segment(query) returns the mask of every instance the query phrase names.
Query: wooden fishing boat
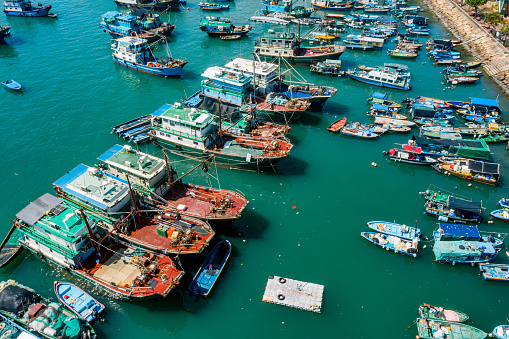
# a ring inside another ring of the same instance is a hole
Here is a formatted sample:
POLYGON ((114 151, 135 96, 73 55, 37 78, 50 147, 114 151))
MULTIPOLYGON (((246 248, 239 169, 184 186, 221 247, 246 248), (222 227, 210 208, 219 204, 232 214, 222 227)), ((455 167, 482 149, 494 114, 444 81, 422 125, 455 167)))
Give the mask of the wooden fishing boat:
POLYGON ((26 286, 19 284, 13 280, 9 280, 0 282, 0 300, 2 300, 0 312, 0 331, 4 339, 12 339, 16 338, 21 339, 53 339, 62 338, 71 339, 95 339, 97 336, 90 324, 77 316, 66 307, 54 302, 47 298, 38 294, 32 289, 26 286))
POLYGON ((509 338, 509 325, 499 325, 495 327, 492 333, 494 337, 500 339, 504 339, 509 338))
POLYGON ((483 277, 485 280, 504 281, 509 281, 509 264, 479 264, 479 268, 481 272, 483 277))
POLYGON ((374 126, 368 127, 365 125, 355 122, 345 126, 341 129, 340 133, 345 135, 350 136, 366 139, 375 139, 379 137, 379 134, 373 132, 373 130, 374 126))
POLYGON ((474 139, 479 140, 483 140, 487 143, 494 143, 505 142, 509 141, 509 137, 508 137, 504 134, 500 133, 492 132, 491 133, 481 134, 479 135, 474 139))
MULTIPOLYGON (((390 107, 388 108, 401 108, 401 104, 400 104, 396 102, 387 100, 388 96, 387 94, 378 92, 374 92, 371 97, 366 100, 369 102, 376 103, 386 105, 390 107)), ((370 67, 362 65, 358 65, 359 69, 363 70, 367 70, 367 71, 376 69, 374 68, 376 67, 370 67)))
POLYGON ((410 59, 417 58, 418 54, 417 52, 413 51, 409 51, 397 49, 393 49, 395 50, 389 50, 388 49, 387 54, 391 56, 391 57, 404 58, 410 59))
POLYGON ((415 239, 419 241, 421 234, 420 229, 415 227, 410 227, 403 224, 398 224, 394 222, 380 221, 371 221, 367 222, 367 226, 372 229, 378 232, 389 235, 398 237, 405 240, 413 241, 415 239))
POLYGON ((447 65, 458 64, 463 62, 463 60, 459 59, 435 59, 435 64, 440 65, 447 65))
POLYGON ((491 216, 498 220, 502 221, 509 222, 509 211, 506 209, 498 209, 500 210, 495 210, 491 212, 490 213, 491 216))
POLYGON ((388 123, 388 128, 390 132, 403 133, 410 133, 411 129, 411 127, 405 126, 400 126, 389 124, 388 123))
POLYGON ((205 10, 215 11, 222 10, 227 10, 229 9, 229 5, 225 5, 206 3, 201 2, 197 5, 199 5, 200 9, 205 10))
POLYGON ((22 86, 17 82, 16 81, 11 79, 12 80, 7 80, 3 82, 2 81, 2 85, 6 88, 10 90, 16 91, 20 91, 22 90, 22 86))
POLYGON ((11 261, 15 259, 17 255, 22 251, 22 247, 19 241, 21 235, 18 229, 13 225, 0 245, 0 268, 4 267, 10 263, 11 261))
POLYGON ((96 319, 104 310, 105 306, 79 287, 73 284, 66 282, 62 282, 54 281, 54 290, 56 295, 60 302, 66 306, 78 316, 89 323, 96 319))
POLYGON ((287 122, 298 119, 304 112, 308 110, 311 104, 306 101, 298 99, 290 99, 289 96, 283 93, 270 92, 267 96, 264 101, 256 104, 256 115, 258 119, 273 121, 282 121, 287 122))
POLYGON ((234 40, 239 39, 243 36, 241 35, 223 35, 225 36, 220 36, 220 39, 223 40, 234 40))
POLYGON ((470 107, 470 103, 461 101, 445 101, 451 108, 460 109, 466 109, 470 107))
POLYGON ((439 160, 442 162, 439 166, 446 174, 449 173, 464 179, 497 186, 501 183, 499 170, 500 166, 498 163, 491 163, 463 158, 451 158, 443 157, 439 160))
POLYGON ((327 129, 328 130, 334 133, 336 133, 340 131, 344 126, 346 124, 347 118, 345 117, 342 118, 332 123, 327 129))
POLYGON ((496 238, 491 235, 484 235, 480 234, 478 227, 474 225, 465 225, 451 224, 439 223, 439 228, 433 232, 434 240, 437 241, 457 241, 462 240, 473 241, 486 242, 490 243, 495 247, 503 245, 503 239, 496 238))
POLYGON ((378 124, 389 124, 393 126, 410 127, 414 126, 417 124, 413 121, 405 120, 391 118, 385 117, 376 117, 375 119, 375 123, 378 124))
POLYGON ((480 79, 478 77, 464 76, 458 76, 446 75, 444 78, 447 83, 454 84, 470 84, 474 83, 480 79))
POLYGON ((469 61, 471 62, 466 62, 466 66, 469 68, 473 68, 477 67, 481 65, 481 62, 477 61, 469 61))
POLYGON ((466 263, 474 265, 477 263, 485 263, 495 258, 500 251, 500 248, 495 248, 490 242, 466 241, 463 240, 459 241, 435 241, 433 248, 436 261, 443 263, 450 263, 454 265, 457 263, 466 263))
POLYGON ((207 257, 194 277, 189 287, 190 291, 197 295, 208 296, 222 271, 231 253, 231 243, 226 239, 215 246, 207 257))
POLYGON ((370 242, 389 251, 393 251, 394 253, 398 253, 416 258, 418 250, 417 246, 417 242, 410 241, 401 239, 401 238, 376 232, 361 232, 361 236, 370 242))
POLYGON ((448 338, 453 339, 482 339, 488 335, 481 330, 471 326, 459 323, 436 320, 430 320, 418 318, 416 322, 418 330, 418 334, 419 338, 424 339, 448 338), (447 331, 447 334, 444 332, 447 331))
POLYGON ((437 163, 438 161, 432 157, 422 154, 422 150, 418 147, 408 145, 404 145, 402 149, 392 149, 388 151, 383 152, 384 155, 388 155, 390 160, 397 162, 401 162, 422 165, 432 165, 437 163))
POLYGON ((399 120, 406 120, 408 119, 405 115, 397 113, 396 114, 397 110, 396 108, 390 108, 389 106, 380 104, 374 104, 371 108, 371 110, 367 113, 371 116, 375 118, 380 117, 389 118, 399 120))
POLYGON ((450 321, 448 322, 463 323, 469 320, 469 316, 465 313, 458 310, 434 306, 424 303, 419 306, 419 313, 421 318, 431 320, 450 321))

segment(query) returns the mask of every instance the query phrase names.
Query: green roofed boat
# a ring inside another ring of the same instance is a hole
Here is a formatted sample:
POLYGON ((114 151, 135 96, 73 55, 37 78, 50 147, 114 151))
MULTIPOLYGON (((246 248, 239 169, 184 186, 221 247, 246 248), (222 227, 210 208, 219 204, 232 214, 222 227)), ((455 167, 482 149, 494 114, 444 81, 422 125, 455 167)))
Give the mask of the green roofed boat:
POLYGON ((427 338, 433 339, 437 338, 458 339, 481 339, 486 337, 488 335, 484 331, 468 325, 452 322, 433 320, 429 320, 418 318, 416 322, 418 331, 418 338, 422 339, 427 338))
POLYGON ((433 247, 433 251, 438 262, 445 263, 451 263, 454 265, 457 263, 469 263, 471 264, 487 262, 495 258, 500 249, 495 249, 491 243, 474 241, 436 241, 433 247))
POLYGON ((458 322, 462 323, 467 321, 470 317, 465 313, 457 310, 434 306, 424 303, 419 307, 419 313, 422 318, 430 320, 436 320, 454 322, 458 322))

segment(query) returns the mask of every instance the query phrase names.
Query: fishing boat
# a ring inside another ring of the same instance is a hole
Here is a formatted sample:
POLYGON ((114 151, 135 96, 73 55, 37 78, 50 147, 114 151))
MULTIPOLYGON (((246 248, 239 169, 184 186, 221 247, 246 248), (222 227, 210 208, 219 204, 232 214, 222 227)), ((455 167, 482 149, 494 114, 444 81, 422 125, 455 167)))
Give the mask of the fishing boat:
POLYGON ((370 242, 387 250, 416 258, 418 250, 417 245, 417 241, 404 240, 401 238, 376 232, 361 232, 361 236, 370 242))
POLYGON ((451 322, 439 320, 431 320, 419 318, 416 322, 418 331, 419 338, 426 339, 446 338, 457 339, 482 339, 488 335, 481 330, 471 326, 455 322, 451 322))
POLYGON ((370 37, 364 35, 354 34, 349 34, 343 41, 347 48, 364 49, 371 49, 375 48, 379 49, 383 48, 384 43, 386 39, 370 37))
MULTIPOLYGON (((400 104, 396 102, 387 100, 388 96, 387 94, 378 92, 374 92, 371 97, 366 100, 373 103, 376 103, 386 105, 392 108, 401 108, 401 104, 400 104)), ((373 67, 369 67, 370 69, 369 68, 365 66, 359 65, 359 69, 369 71, 370 71, 376 68, 373 67)))
POLYGON ((442 108, 438 108, 439 105, 430 102, 422 101, 414 101, 411 106, 410 112, 412 115, 412 119, 418 124, 434 123, 442 121, 447 123, 454 118, 454 115, 450 114, 449 110, 445 110, 442 108))
POLYGON ((392 132, 405 133, 410 133, 411 129, 411 127, 399 125, 397 124, 382 124, 382 126, 388 128, 388 131, 392 132))
POLYGON ((116 242, 113 235, 106 234, 99 225, 103 221, 95 218, 95 213, 75 207, 70 203, 49 194, 45 194, 32 202, 16 215, 15 224, 23 235, 20 241, 24 248, 54 268, 62 271, 89 286, 113 298, 129 301, 158 297, 164 297, 174 288, 183 275, 183 271, 177 268, 170 257, 116 242))
POLYGON ((79 287, 73 284, 66 282, 62 282, 54 281, 54 290, 56 295, 60 302, 66 306, 78 316, 89 323, 96 319, 105 310, 105 306, 79 287))
POLYGON ((439 226, 437 230, 433 231, 433 234, 435 241, 442 241, 440 240, 453 241, 463 240, 472 241, 487 242, 492 244, 495 247, 503 245, 503 240, 496 238, 491 235, 481 235, 477 226, 473 225, 463 225, 451 224, 439 223, 439 226))
POLYGON ((381 117, 383 117, 398 120, 407 120, 407 117, 405 115, 397 113, 397 108, 390 108, 389 106, 381 104, 375 103, 367 114, 374 118, 381 117))
POLYGON ((344 117, 332 123, 327 129, 329 131, 335 133, 339 132, 344 126, 346 123, 347 119, 348 118, 344 117))
POLYGON ((271 92, 265 99, 266 100, 255 105, 256 114, 257 118, 272 121, 284 121, 285 123, 290 121, 299 119, 302 114, 309 109, 310 103, 306 101, 297 99, 291 99, 286 95, 282 93, 271 92))
POLYGON ((403 149, 392 149, 388 151, 383 152, 384 155, 388 155, 390 160, 397 162, 402 162, 421 165, 432 165, 437 163, 437 160, 429 156, 422 154, 420 147, 408 145, 403 145, 403 149))
POLYGON ((181 1, 177 0, 115 0, 116 5, 120 7, 133 8, 137 8, 147 10, 163 11, 168 10, 169 7, 181 7, 181 1))
POLYGON ((33 4, 30 0, 4 0, 4 14, 11 16, 35 17, 39 17, 48 16, 49 11, 52 7, 51 5, 45 6, 41 4, 36 4, 38 5, 33 4))
POLYGON ((18 229, 13 225, 0 245, 0 268, 7 266, 11 262, 12 262, 21 251, 22 247, 19 241, 21 235, 18 229))
POLYGON ((477 77, 466 76, 446 75, 444 78, 444 79, 447 83, 454 84, 471 84, 476 82, 480 79, 477 77))
POLYGON ((270 29, 266 34, 263 35, 256 41, 254 53, 267 61, 278 57, 282 58, 291 64, 299 64, 310 65, 323 60, 330 59, 338 59, 345 50, 345 46, 341 46, 336 44, 332 45, 326 45, 318 47, 302 47, 301 42, 294 33, 277 33, 270 29))
POLYGON ((490 213, 491 216, 498 220, 502 221, 509 222, 509 211, 504 208, 504 209, 495 210, 491 212, 490 213))
POLYGON ((445 101, 451 108, 460 109, 467 109, 470 105, 470 103, 462 101, 445 101))
POLYGON ((330 60, 328 59, 326 60, 310 66, 310 71, 319 74, 326 75, 341 76, 345 75, 345 71, 341 71, 341 60, 330 60))
POLYGON ((205 3, 201 2, 197 5, 203 10, 215 11, 222 10, 227 10, 229 9, 229 5, 225 5, 217 4, 205 3))
POLYGON ((165 77, 180 76, 183 68, 189 62, 185 60, 174 59, 168 56, 157 58, 155 57, 151 48, 147 43, 146 39, 135 36, 133 37, 125 37, 117 39, 111 46, 113 53, 113 58, 114 62, 120 65, 146 73, 165 77))
POLYGON ((0 43, 4 43, 5 41, 5 37, 10 35, 10 26, 0 26, 0 43))
POLYGON ((344 126, 340 131, 341 134, 354 137, 366 139, 375 139, 379 137, 379 134, 375 133, 374 130, 375 126, 369 126, 361 124, 357 122, 354 122, 344 126))
POLYGON ((138 17, 128 14, 124 14, 117 11, 111 11, 102 15, 102 19, 100 26, 104 32, 108 32, 113 38, 118 38, 130 36, 136 36, 145 39, 149 42, 152 42, 160 39, 162 35, 166 36, 172 33, 176 26, 172 25, 168 22, 163 22, 160 15, 148 14, 138 17))
POLYGON ((231 251, 231 246, 230 241, 226 240, 220 242, 215 246, 207 257, 194 277, 189 287, 190 291, 197 295, 199 295, 207 297, 211 291, 229 258, 231 251))
POLYGON ((499 325, 495 327, 492 333, 495 338, 502 339, 509 338, 509 325, 499 325))
POLYGON ((275 14, 286 14, 295 18, 308 18, 316 10, 313 8, 306 8, 302 6, 293 6, 296 1, 294 0, 262 0, 263 7, 262 12, 264 16, 275 14))
POLYGON ((434 60, 435 64, 440 65, 451 65, 463 63, 463 60, 459 59, 439 59, 437 58, 434 60))
POLYGON ((153 141, 158 145, 166 147, 172 152, 190 157, 210 161, 213 156, 214 162, 234 167, 239 167, 257 170, 264 167, 271 167, 288 156, 293 145, 285 141, 268 138, 241 136, 234 137, 222 135, 222 119, 215 120, 215 116, 204 110, 199 110, 192 108, 184 108, 179 102, 174 105, 166 104, 158 110, 160 112, 159 119, 153 121, 152 130, 153 141))
POLYGON ((452 322, 459 323, 463 323, 468 321, 469 317, 467 314, 461 311, 453 309, 445 308, 424 303, 419 306, 419 314, 421 318, 429 320, 435 320, 452 322))
POLYGON ((406 50, 402 49, 395 49, 393 50, 388 50, 387 53, 389 55, 392 57, 401 58, 412 59, 417 57, 418 55, 419 54, 415 51, 406 50))
POLYGON ((502 281, 509 281, 509 264, 479 264, 479 268, 481 272, 483 277, 485 280, 502 281))
POLYGON ((380 221, 371 221, 367 222, 367 226, 372 229, 378 232, 389 235, 401 238, 401 239, 406 240, 412 241, 416 238, 418 242, 421 235, 420 229, 402 224, 398 224, 394 222, 380 221))
POLYGON ((289 24, 291 22, 288 20, 276 17, 264 16, 253 16, 248 20, 259 22, 267 23, 272 24, 283 25, 285 26, 289 24))
POLYGON ((379 13, 383 14, 389 12, 390 10, 390 8, 386 6, 365 6, 363 9, 365 13, 379 13))
POLYGON ((75 315, 66 307, 62 306, 39 294, 34 290, 26 286, 19 284, 15 280, 0 281, 0 300, 2 300, 0 312, 0 332, 4 338, 8 339, 55 339, 59 338, 78 339, 94 339, 98 337, 89 323, 81 319, 75 315))
POLYGON ((466 263, 474 265, 476 263, 483 263, 494 259, 500 250, 499 248, 495 248, 492 243, 486 242, 466 241, 462 240, 460 241, 436 241, 433 247, 433 251, 435 255, 436 261, 443 263, 451 263, 454 265, 457 263, 466 263))
POLYGON ((376 117, 375 120, 375 124, 388 124, 392 126, 403 127, 411 127, 416 125, 416 123, 412 121, 397 119, 390 118, 386 117, 376 117))
POLYGON ((348 11, 352 9, 354 5, 355 1, 351 2, 337 2, 326 0, 311 0, 311 3, 314 8, 325 10, 340 11, 348 11))
POLYGON ((199 25, 200 29, 205 32, 211 37, 218 37, 228 35, 244 35, 248 33, 252 29, 251 25, 238 26, 234 26, 229 19, 216 17, 206 16, 201 21, 199 25))
POLYGON ((6 88, 10 90, 17 91, 22 91, 22 87, 19 83, 14 80, 10 79, 12 80, 7 80, 3 82, 2 81, 2 85, 6 88))
POLYGON ((149 209, 160 210, 166 209, 173 213, 178 211, 180 215, 205 220, 209 222, 232 222, 238 219, 249 202, 242 193, 229 190, 203 186, 183 181, 183 176, 178 177, 176 169, 168 164, 166 156, 162 159, 135 149, 128 145, 115 145, 97 158, 101 163, 98 168, 123 180, 128 176, 134 192, 139 203, 149 209))
POLYGON ((236 40, 241 38, 243 36, 241 35, 223 35, 225 36, 220 36, 220 39, 223 40, 236 40))
POLYGON ((491 163, 469 159, 463 158, 447 158, 446 157, 439 159, 442 163, 438 165, 443 171, 467 180, 471 180, 482 183, 497 186, 501 183, 499 170, 500 166, 498 163, 491 163))
POLYGON ((364 71, 348 70, 347 75, 351 78, 358 81, 373 85, 404 90, 410 90, 410 78, 399 75, 397 73, 375 69, 368 72, 364 71))
POLYGON ((501 207, 505 209, 509 209, 509 199, 503 198, 501 198, 498 203, 501 207))
POLYGON ((496 143, 505 142, 509 141, 509 137, 507 136, 507 132, 505 133, 499 133, 490 131, 490 132, 484 134, 480 134, 475 137, 476 140, 482 140, 486 142, 487 143, 496 143))
POLYGON ((483 218, 481 215, 482 211, 482 202, 475 202, 456 197, 452 195, 447 195, 441 192, 437 198, 428 198, 425 204, 425 214, 435 217, 444 222, 467 223, 478 223, 482 222, 483 218), (446 196, 446 199, 441 197, 446 196))

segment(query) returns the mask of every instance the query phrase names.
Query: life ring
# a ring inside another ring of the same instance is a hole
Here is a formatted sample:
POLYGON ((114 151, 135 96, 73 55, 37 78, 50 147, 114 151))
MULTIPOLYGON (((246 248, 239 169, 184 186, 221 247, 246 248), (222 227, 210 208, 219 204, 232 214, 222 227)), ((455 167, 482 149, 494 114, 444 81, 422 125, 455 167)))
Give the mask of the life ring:
POLYGON ((471 178, 473 177, 469 174, 470 175, 466 175, 466 179, 469 180, 473 179, 471 178))
POLYGON ((286 283, 286 279, 282 277, 280 277, 279 280, 280 283, 282 284, 286 283))
POLYGON ((279 43, 275 42, 277 43, 273 44, 277 47, 279 46, 279 43))
POLYGON ((278 294, 278 299, 282 301, 283 300, 285 299, 285 296, 281 294, 278 294))

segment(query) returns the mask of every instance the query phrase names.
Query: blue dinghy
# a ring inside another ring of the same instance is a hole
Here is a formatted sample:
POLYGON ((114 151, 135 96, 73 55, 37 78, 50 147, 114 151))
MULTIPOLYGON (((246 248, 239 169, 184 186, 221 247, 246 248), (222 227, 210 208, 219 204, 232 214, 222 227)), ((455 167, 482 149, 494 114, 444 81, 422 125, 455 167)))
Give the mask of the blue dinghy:
POLYGON ((2 81, 2 85, 8 89, 15 91, 21 91, 22 89, 21 85, 17 82, 11 79, 12 80, 7 80, 3 82, 2 81))
POLYGON ((371 221, 367 222, 367 226, 372 229, 378 232, 398 237, 402 239, 411 241, 415 239, 419 240, 420 234, 421 234, 420 229, 399 224, 393 222, 379 221, 371 221))
POLYGON ((59 282, 55 281, 54 284, 55 293, 61 303, 62 303, 70 309, 77 315, 86 321, 90 322, 97 318, 100 313, 104 311, 105 306, 80 288, 70 283, 64 282, 59 282))
POLYGON ((509 212, 508 210, 504 208, 504 209, 495 210, 491 212, 490 213, 491 216, 498 220, 509 222, 509 212))
POLYGON ((509 199, 503 198, 501 198, 498 203, 501 207, 506 208, 508 208, 509 210, 509 199))
POLYGON ((509 264, 479 264, 479 267, 484 279, 487 280, 505 281, 509 281, 509 264))
POLYGON ((197 273, 194 277, 189 287, 190 291, 198 295, 208 296, 224 267, 231 253, 231 243, 226 239, 215 246, 207 257, 197 273))
POLYGON ((417 241, 410 241, 401 239, 401 238, 376 232, 361 232, 361 236, 372 243, 385 249, 393 251, 396 253, 398 253, 413 257, 416 257, 418 250, 417 245, 417 241))
POLYGON ((509 325, 499 325, 495 327, 493 331, 493 336, 496 338, 502 339, 509 338, 509 325))
POLYGON ((490 235, 481 235, 477 226, 473 225, 465 225, 451 224, 439 223, 439 228, 433 232, 434 240, 437 241, 445 240, 450 241, 457 241, 462 240, 473 241, 486 242, 491 243, 494 247, 503 245, 503 240, 494 237, 490 235))

